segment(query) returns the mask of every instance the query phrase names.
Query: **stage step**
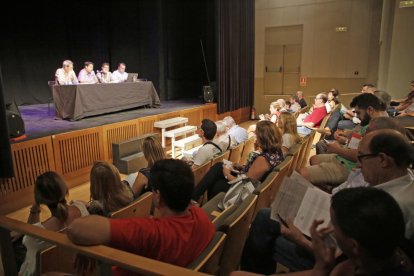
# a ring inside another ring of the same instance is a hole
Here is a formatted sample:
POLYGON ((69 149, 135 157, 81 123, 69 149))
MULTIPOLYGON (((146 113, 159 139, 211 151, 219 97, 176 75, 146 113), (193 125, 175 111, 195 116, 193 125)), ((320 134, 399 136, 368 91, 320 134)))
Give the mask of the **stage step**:
POLYGON ((174 117, 176 118, 172 118, 160 121, 154 122, 154 127, 159 128, 161 128, 162 135, 161 139, 163 148, 165 148, 165 135, 166 129, 171 127, 176 126, 183 124, 185 125, 188 121, 188 118, 184 117, 174 117))
MULTIPOLYGON (((186 148, 190 146, 193 148, 196 146, 200 145, 202 142, 202 140, 197 134, 178 140, 175 141, 174 146, 175 147, 181 148, 182 150, 183 156, 186 151, 186 148)), ((174 154, 172 157, 175 158, 174 154)))
POLYGON ((186 126, 182 127, 174 129, 167 131, 164 133, 164 137, 169 138, 171 138, 171 156, 174 157, 175 155, 175 141, 176 137, 182 136, 187 134, 189 133, 194 134, 197 129, 197 127, 195 126, 186 126))

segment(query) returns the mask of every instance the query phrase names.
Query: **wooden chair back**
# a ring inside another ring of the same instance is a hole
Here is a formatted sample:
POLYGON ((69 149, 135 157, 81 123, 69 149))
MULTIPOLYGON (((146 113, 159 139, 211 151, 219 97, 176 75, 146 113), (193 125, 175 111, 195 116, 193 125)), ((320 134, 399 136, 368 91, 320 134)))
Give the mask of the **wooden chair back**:
POLYGON ((226 234, 222 232, 216 232, 212 240, 206 248, 187 268, 192 269, 190 270, 198 271, 213 275, 217 275, 220 268, 220 261, 224 247, 225 242, 226 238, 226 234))
POLYGON ((209 161, 194 169, 193 168, 193 172, 195 180, 195 185, 196 187, 201 180, 206 174, 210 168, 211 166, 211 161, 209 161))
POLYGON ((310 153, 313 144, 315 133, 316 135, 316 130, 312 130, 312 131, 308 136, 308 140, 306 145, 306 149, 304 153, 300 167, 301 168, 305 167, 307 164, 307 163, 310 153))
POLYGON ((15 231, 41 240, 60 247, 66 251, 71 251, 75 254, 81 254, 86 256, 95 260, 97 265, 97 269, 101 275, 112 275, 112 266, 115 265, 141 275, 167 275, 188 276, 207 275, 202 273, 194 271, 181 267, 154 260, 124 251, 101 245, 93 246, 79 246, 72 243, 65 234, 54 232, 9 218, 5 216, 0 216, 0 250, 2 259, 4 275, 13 276, 17 275, 17 271, 14 252, 10 237, 10 231, 15 231))
POLYGON ((225 159, 228 160, 230 155, 230 150, 227 150, 227 151, 218 156, 214 157, 211 162, 211 166, 215 165, 217 163, 221 162, 225 159))
POLYGON ((267 177, 264 182, 257 187, 253 193, 257 195, 258 195, 258 197, 253 216, 253 218, 255 217, 257 213, 260 209, 270 207, 272 197, 273 193, 273 185, 272 185, 276 177, 278 176, 279 172, 271 172, 267 177))
POLYGON ((146 192, 127 206, 115 212, 112 212, 110 216, 112 218, 123 218, 144 217, 149 217, 150 215, 152 205, 153 193, 151 192, 146 192))
POLYGON ((241 155, 244 147, 244 143, 240 143, 240 144, 231 149, 230 152, 229 160, 234 163, 240 163, 241 155))
POLYGON ((254 211, 257 200, 257 195, 251 194, 239 205, 235 211, 226 218, 222 217, 220 222, 216 221, 216 225, 220 225, 218 230, 225 232, 227 235, 227 239, 224 246, 222 257, 220 263, 220 270, 219 275, 229 275, 233 271, 237 269, 239 265, 243 248, 248 234, 254 211))
POLYGON ((256 140, 256 137, 254 136, 245 141, 244 147, 243 149, 239 163, 242 164, 246 164, 248 156, 250 152, 254 151, 254 144, 256 140))
POLYGON ((289 177, 293 171, 294 170, 295 170, 299 161, 301 151, 302 147, 302 142, 301 142, 292 146, 289 150, 287 156, 292 156, 293 160, 292 159, 291 165, 289 169, 288 173, 289 177))
POLYGON ((273 180, 272 185, 272 190, 271 188, 272 193, 270 201, 272 202, 275 198, 279 190, 281 184, 285 176, 290 176, 288 175, 291 165, 292 161, 293 162, 293 156, 289 156, 285 158, 285 159, 280 165, 275 168, 275 169, 278 173, 277 177, 273 180))

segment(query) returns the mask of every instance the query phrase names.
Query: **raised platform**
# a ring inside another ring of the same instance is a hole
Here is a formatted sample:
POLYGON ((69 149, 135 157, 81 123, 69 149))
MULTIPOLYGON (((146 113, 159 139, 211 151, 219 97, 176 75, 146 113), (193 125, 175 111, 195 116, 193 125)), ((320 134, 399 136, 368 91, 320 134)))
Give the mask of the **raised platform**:
POLYGON ((88 118, 75 122, 55 120, 51 110, 49 115, 47 105, 28 106, 20 107, 25 122, 28 139, 12 144, 13 162, 15 177, 7 179, 0 179, 0 214, 6 214, 29 205, 33 202, 33 189, 35 180, 38 175, 50 170, 58 172, 65 180, 71 188, 88 181, 90 170, 95 161, 100 160, 112 161, 112 142, 121 141, 144 134, 154 132, 159 132, 158 128, 154 128, 154 122, 175 117, 188 117, 190 125, 199 125, 202 119, 218 120, 230 114, 238 123, 248 120, 250 108, 248 107, 217 115, 217 104, 201 104, 193 102, 164 102, 161 108, 155 109, 139 109, 109 114, 88 118))

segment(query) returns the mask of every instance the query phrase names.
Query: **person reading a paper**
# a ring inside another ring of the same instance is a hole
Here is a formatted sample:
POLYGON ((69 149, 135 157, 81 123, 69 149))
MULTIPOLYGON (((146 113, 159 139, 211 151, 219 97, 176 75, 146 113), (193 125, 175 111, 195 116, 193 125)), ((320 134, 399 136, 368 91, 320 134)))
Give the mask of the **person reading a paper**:
MULTIPOLYGON (((284 160, 283 154, 281 150, 281 134, 275 124, 269 121, 261 121, 257 123, 256 134, 257 138, 256 142, 260 149, 260 153, 253 158, 244 165, 233 164, 233 167, 252 180, 262 180, 278 165, 284 160)), ((237 180, 237 174, 233 173, 231 169, 227 166, 223 166, 223 162, 219 162, 211 168, 196 187, 193 196, 193 200, 198 201, 201 196, 207 191, 209 200, 221 192, 227 192, 231 185, 231 181, 237 180)))
MULTIPOLYGON (((310 231, 307 221, 316 219, 325 218, 325 223, 330 217, 326 215, 329 209, 328 204, 330 195, 316 188, 297 174, 293 174, 289 181, 283 182, 271 209, 263 209, 258 212, 251 226, 250 232, 246 242, 242 258, 241 266, 243 270, 266 274, 270 274, 274 272, 276 261, 291 269, 291 271, 300 271, 313 268, 314 258, 311 241, 302 234, 310 231), (277 212, 287 223, 287 228, 279 222, 272 219, 277 219, 277 212), (290 211, 293 215, 287 215, 290 211)), ((358 164, 365 181, 371 186, 386 191, 395 199, 403 212, 405 224, 405 239, 414 242, 414 190, 414 181, 409 172, 409 168, 414 162, 414 149, 406 137, 396 130, 382 129, 369 132, 359 144, 357 156, 358 164)))
MULTIPOLYGON (((360 187, 340 191, 332 197, 330 209, 330 217, 332 221, 332 226, 328 228, 320 227, 322 221, 315 220, 310 229, 316 261, 312 270, 284 274, 280 275, 413 275, 414 271, 412 263, 406 253, 398 247, 404 242, 404 220, 402 212, 397 203, 389 194, 378 189, 360 187), (337 245, 341 250, 347 259, 338 260, 334 257, 337 245)), ((231 276, 252 276, 257 274, 245 272, 233 272, 231 276)))
POLYGON ((349 105, 354 108, 361 121, 361 127, 358 132, 349 140, 346 147, 342 147, 338 142, 326 143, 328 154, 319 154, 311 157, 309 161, 310 162, 310 166, 302 168, 299 172, 301 175, 313 184, 325 189, 329 190, 333 187, 335 187, 347 180, 349 174, 356 165, 357 157, 357 150, 358 144, 365 132, 367 126, 372 118, 383 117, 388 117, 386 111, 386 107, 382 101, 373 94, 364 93, 355 97, 349 105))

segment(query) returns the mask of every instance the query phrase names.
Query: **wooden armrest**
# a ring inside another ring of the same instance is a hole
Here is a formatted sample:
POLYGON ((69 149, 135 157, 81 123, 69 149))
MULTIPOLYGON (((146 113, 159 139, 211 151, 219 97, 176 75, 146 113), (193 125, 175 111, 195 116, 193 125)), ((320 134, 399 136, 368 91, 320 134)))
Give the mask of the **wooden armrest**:
MULTIPOLYGON (((78 246, 71 242, 65 234, 50 231, 28 224, 3 216, 0 216, 0 232, 1 248, 6 248, 11 245, 10 230, 14 231, 40 239, 59 246, 102 262, 105 268, 110 268, 112 266, 117 266, 144 275, 175 275, 179 276, 196 275, 207 275, 197 272, 195 272, 185 268, 176 266, 147 258, 124 251, 101 245, 91 246, 78 246), (6 244, 7 239, 10 244, 6 244)), ((8 265, 3 263, 5 268, 8 265)), ((9 255, 14 255, 13 253, 9 255)))

